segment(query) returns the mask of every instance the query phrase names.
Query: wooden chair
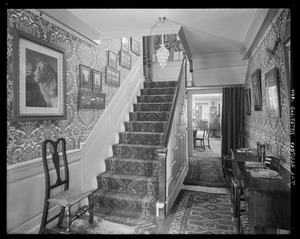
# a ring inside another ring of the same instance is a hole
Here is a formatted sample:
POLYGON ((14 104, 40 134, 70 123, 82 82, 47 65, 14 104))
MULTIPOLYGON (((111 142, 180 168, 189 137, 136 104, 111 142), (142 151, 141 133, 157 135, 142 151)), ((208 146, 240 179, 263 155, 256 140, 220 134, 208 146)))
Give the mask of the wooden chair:
POLYGON ((224 155, 222 158, 222 170, 224 179, 225 179, 227 175, 233 176, 232 163, 233 163, 232 160, 233 160, 231 156, 227 155, 224 155))
POLYGON ((241 185, 238 179, 231 178, 231 200, 233 204, 234 213, 234 217, 237 218, 237 226, 238 234, 240 231, 241 224, 240 213, 240 199, 242 191, 241 190, 241 185))
POLYGON ((258 141, 257 144, 257 161, 260 162, 264 162, 265 156, 265 144, 263 144, 258 141))
POLYGON ((209 133, 210 135, 209 129, 204 129, 202 136, 203 137, 197 137, 197 130, 194 137, 194 148, 197 147, 199 147, 205 149, 207 147, 210 149, 211 149, 210 146, 210 141, 209 137, 210 139, 209 133), (199 146, 197 146, 197 141, 199 141, 199 146), (205 144, 205 139, 207 142, 207 146, 205 144))
POLYGON ((276 171, 279 172, 279 169, 280 159, 273 156, 269 156, 265 157, 264 161, 265 165, 271 169, 276 171))
POLYGON ((52 229, 46 228, 47 224, 48 224, 55 219, 58 218, 57 226, 60 227, 63 222, 65 211, 66 209, 66 216, 67 226, 66 230, 61 233, 72 233, 70 228, 72 223, 83 214, 89 211, 89 223, 91 227, 93 224, 93 208, 94 204, 93 199, 93 193, 95 189, 85 191, 79 190, 73 190, 69 189, 69 175, 68 164, 66 154, 66 142, 64 138, 60 138, 55 142, 49 139, 45 140, 42 144, 42 154, 45 177, 45 193, 44 206, 41 224, 39 234, 44 234, 42 233, 49 234, 57 233, 59 232, 52 229), (71 215, 71 207, 77 204, 86 197, 88 200, 88 204, 77 211, 76 215, 71 215), (48 219, 48 214, 50 203, 56 205, 60 207, 60 211, 48 219), (53 151, 51 160, 47 160, 47 150, 53 151), (53 191, 57 191, 59 186, 63 191, 54 196, 51 196, 53 191), (62 155, 61 160, 57 148, 61 146, 62 155), (55 170, 49 167, 52 160, 52 162, 55 170), (63 168, 63 179, 61 176, 61 168, 63 168), (53 185, 54 180, 56 177, 56 181, 53 185), (63 164, 59 163, 63 160, 63 164))

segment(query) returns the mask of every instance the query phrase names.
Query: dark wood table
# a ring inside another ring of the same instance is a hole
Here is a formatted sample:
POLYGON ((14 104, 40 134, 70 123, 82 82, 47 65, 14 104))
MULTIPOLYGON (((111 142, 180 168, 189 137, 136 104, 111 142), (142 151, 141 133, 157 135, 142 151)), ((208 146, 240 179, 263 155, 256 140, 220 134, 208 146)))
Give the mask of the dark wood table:
POLYGON ((232 159, 238 161, 257 161, 257 159, 256 150, 254 149, 250 149, 251 152, 239 152, 239 149, 233 149, 232 151, 231 149, 232 155, 232 159))
POLYGON ((282 179, 269 179, 252 177, 248 169, 252 169, 245 166, 245 161, 238 161, 234 160, 234 166, 235 168, 234 173, 237 178, 241 180, 242 184, 244 187, 244 192, 246 205, 246 210, 248 215, 250 227, 250 233, 255 233, 255 227, 258 226, 268 228, 276 228, 281 229, 290 230, 290 209, 291 202, 290 193, 290 189, 282 179))

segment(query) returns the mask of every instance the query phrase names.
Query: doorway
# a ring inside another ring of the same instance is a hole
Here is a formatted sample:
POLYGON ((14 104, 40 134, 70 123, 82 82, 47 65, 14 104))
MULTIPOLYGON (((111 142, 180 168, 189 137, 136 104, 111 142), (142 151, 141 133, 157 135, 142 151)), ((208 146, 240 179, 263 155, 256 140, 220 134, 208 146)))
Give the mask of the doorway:
POLYGON ((202 153, 209 154, 214 154, 221 158, 221 131, 222 93, 222 89, 212 88, 214 89, 205 89, 191 90, 187 92, 188 98, 187 106, 188 112, 188 127, 189 131, 188 148, 188 156, 201 156, 202 153), (197 142, 194 150, 193 131, 197 130, 197 136, 202 137, 205 128, 210 127, 209 143, 210 147, 208 147, 208 141, 206 138, 204 144, 206 145, 205 149, 201 147, 197 147, 201 141, 197 142))

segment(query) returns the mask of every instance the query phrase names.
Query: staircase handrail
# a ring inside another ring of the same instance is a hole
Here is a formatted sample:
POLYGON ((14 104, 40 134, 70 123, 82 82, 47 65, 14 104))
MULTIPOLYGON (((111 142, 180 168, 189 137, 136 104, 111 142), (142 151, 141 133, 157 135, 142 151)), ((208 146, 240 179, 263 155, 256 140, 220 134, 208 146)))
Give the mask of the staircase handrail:
POLYGON ((186 71, 183 71, 183 69, 186 64, 186 61, 187 59, 185 55, 182 61, 181 67, 178 79, 178 83, 175 89, 175 91, 174 95, 170 112, 168 121, 167 122, 166 132, 165 134, 163 146, 166 148, 168 147, 169 140, 172 127, 172 124, 175 113, 177 101, 178 99, 179 91, 182 80, 182 79, 186 80, 186 75, 183 79, 182 76, 183 72, 186 73, 186 71))

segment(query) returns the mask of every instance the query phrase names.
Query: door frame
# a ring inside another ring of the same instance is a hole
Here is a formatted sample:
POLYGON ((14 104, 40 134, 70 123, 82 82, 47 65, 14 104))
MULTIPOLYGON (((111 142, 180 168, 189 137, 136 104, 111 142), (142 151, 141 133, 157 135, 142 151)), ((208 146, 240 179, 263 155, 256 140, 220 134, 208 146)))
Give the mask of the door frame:
MULTIPOLYGON (((222 110, 222 87, 198 87, 196 88, 187 88, 187 121, 188 141, 188 156, 191 157, 193 156, 193 118, 192 111, 193 95, 206 94, 220 94, 220 103, 221 103, 220 107, 222 110)), ((222 111, 221 109, 220 116, 220 131, 221 133, 222 124, 221 126, 222 118, 222 111)), ((222 141, 222 134, 221 136, 221 143, 222 141)))

